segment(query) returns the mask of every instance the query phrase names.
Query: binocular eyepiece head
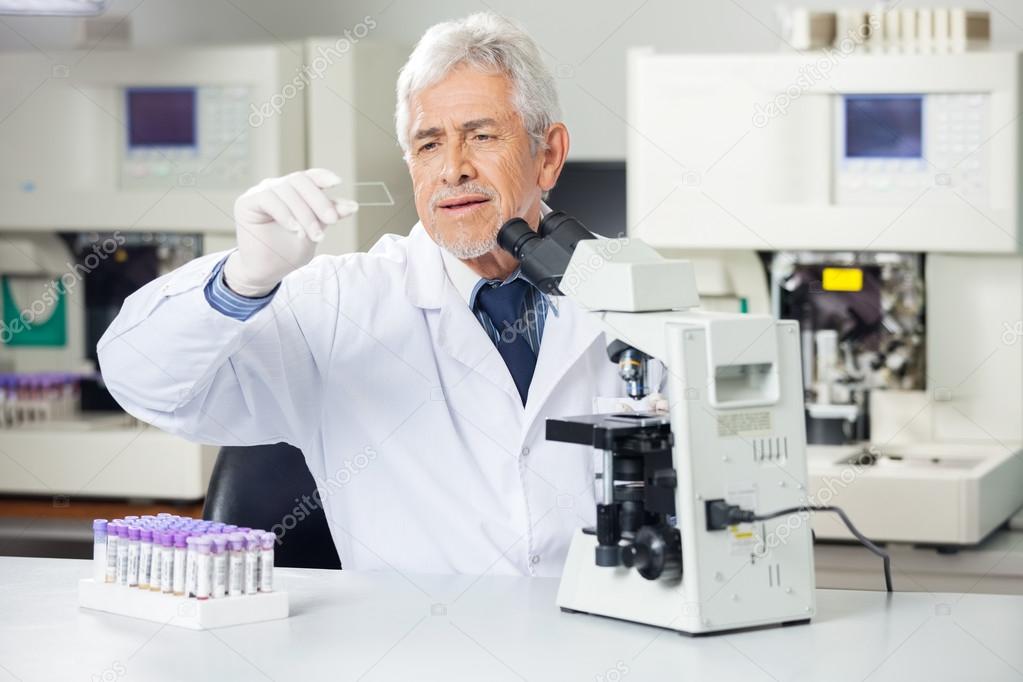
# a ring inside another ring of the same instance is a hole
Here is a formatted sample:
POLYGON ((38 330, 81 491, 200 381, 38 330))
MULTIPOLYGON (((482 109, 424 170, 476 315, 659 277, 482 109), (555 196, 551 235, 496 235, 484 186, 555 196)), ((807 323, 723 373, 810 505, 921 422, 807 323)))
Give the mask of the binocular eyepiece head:
POLYGON ((544 216, 535 232, 523 218, 514 218, 506 222, 499 231, 497 237, 498 245, 517 259, 520 263, 522 276, 543 292, 554 295, 563 295, 558 286, 579 240, 597 238, 576 219, 560 211, 554 211, 544 216))

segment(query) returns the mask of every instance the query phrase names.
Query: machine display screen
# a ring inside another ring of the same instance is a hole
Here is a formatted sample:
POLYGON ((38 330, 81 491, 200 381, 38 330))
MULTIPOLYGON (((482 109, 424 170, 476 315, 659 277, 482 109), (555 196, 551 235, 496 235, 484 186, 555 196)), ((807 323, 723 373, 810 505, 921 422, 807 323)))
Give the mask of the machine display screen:
POLYGON ((923 96, 905 95, 859 95, 845 97, 845 158, 922 158, 923 108, 923 96))
POLYGON ((192 88, 131 88, 126 91, 129 147, 170 146, 196 146, 196 90, 192 88))

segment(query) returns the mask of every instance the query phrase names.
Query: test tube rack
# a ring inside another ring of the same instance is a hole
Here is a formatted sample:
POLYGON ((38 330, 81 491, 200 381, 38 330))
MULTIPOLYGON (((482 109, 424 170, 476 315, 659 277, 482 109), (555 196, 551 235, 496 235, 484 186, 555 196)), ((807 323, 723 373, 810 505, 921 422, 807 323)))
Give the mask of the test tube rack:
POLYGON ((107 583, 97 583, 93 578, 79 579, 78 590, 78 607, 100 611, 196 630, 203 630, 287 618, 290 613, 287 592, 263 592, 248 595, 201 600, 107 583))

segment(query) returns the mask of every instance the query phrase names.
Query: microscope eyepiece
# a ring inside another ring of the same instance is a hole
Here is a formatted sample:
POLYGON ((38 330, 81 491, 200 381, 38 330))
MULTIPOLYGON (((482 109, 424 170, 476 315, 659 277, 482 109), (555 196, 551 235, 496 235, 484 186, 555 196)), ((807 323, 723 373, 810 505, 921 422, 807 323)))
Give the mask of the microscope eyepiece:
POLYGON ((523 218, 513 218, 505 223, 498 232, 497 239, 498 245, 517 259, 521 260, 523 246, 531 240, 542 238, 529 225, 523 218))
POLYGON ((540 290, 550 294, 561 295, 558 286, 579 240, 596 238, 579 221, 559 211, 550 213, 541 220, 538 232, 533 230, 523 218, 512 218, 503 225, 497 235, 497 242, 500 247, 512 255, 519 261, 523 277, 540 290))
POLYGON ((560 211, 552 211, 541 220, 538 230, 541 237, 548 238, 553 238, 559 241, 570 252, 574 250, 578 242, 583 239, 594 239, 594 235, 586 229, 579 220, 560 211))

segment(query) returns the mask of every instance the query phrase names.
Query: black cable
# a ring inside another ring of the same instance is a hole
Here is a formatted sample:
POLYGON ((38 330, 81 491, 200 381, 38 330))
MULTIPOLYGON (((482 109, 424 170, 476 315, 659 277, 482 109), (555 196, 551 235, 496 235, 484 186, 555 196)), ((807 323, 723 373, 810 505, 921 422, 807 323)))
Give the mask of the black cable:
POLYGON ((744 522, 765 521, 790 514, 804 512, 832 512, 838 515, 849 530, 863 546, 883 560, 884 575, 887 593, 893 592, 891 573, 891 562, 889 554, 867 538, 856 528, 843 510, 835 506, 826 505, 824 506, 805 506, 793 507, 766 514, 752 514, 742 509, 744 522))

